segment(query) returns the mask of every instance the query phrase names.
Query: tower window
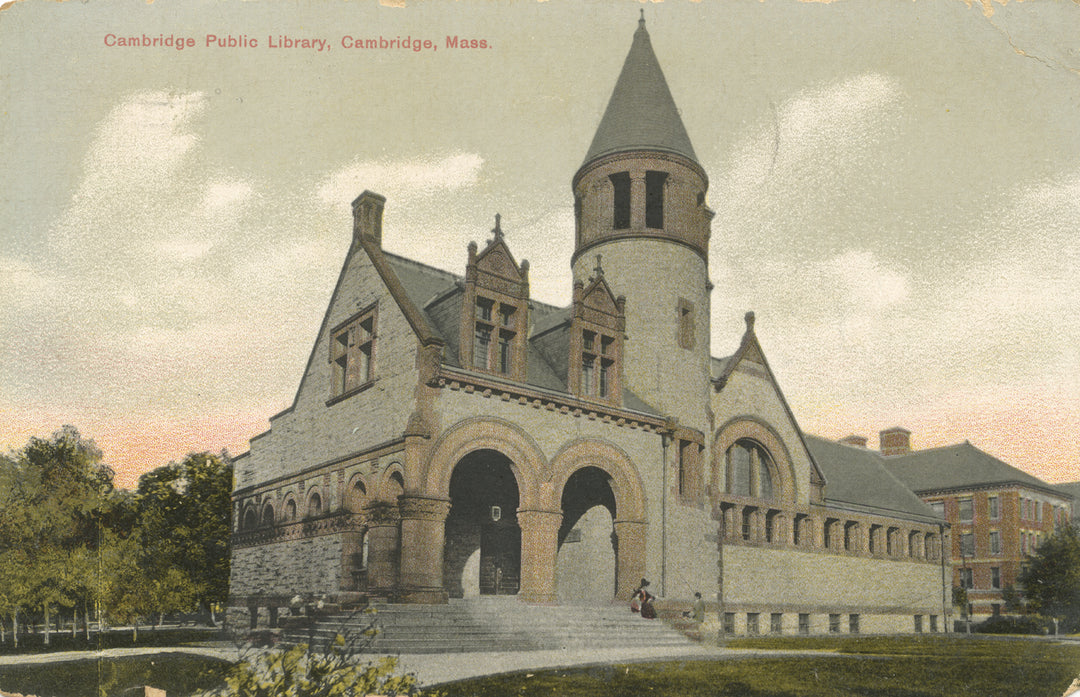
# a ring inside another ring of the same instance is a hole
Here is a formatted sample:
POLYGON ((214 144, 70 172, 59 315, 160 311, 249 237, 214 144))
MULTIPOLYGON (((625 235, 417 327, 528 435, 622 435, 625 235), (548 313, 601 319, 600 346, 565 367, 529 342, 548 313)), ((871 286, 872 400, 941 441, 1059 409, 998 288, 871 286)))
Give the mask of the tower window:
POLYGON ((615 372, 614 338, 588 330, 583 330, 582 335, 581 374, 580 394, 587 396, 594 396, 602 398, 610 398, 613 390, 613 383, 615 372))
POLYGON ((613 229, 628 229, 630 225, 631 186, 629 172, 621 172, 609 175, 613 186, 613 229))
POLYGON ((680 347, 686 349, 693 349, 695 344, 694 327, 694 306, 692 302, 681 297, 678 302, 678 342, 680 347))
POLYGON ((668 175, 664 172, 648 171, 646 175, 646 228, 660 229, 664 227, 664 185, 668 175))

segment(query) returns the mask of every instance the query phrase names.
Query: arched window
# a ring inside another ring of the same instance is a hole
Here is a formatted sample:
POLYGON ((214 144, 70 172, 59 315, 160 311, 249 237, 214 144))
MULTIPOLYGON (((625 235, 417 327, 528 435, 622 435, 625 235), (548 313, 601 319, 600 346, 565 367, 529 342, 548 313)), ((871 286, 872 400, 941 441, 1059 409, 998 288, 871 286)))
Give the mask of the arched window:
POLYGON ((258 515, 256 510, 253 506, 249 506, 245 512, 242 520, 241 529, 248 530, 255 528, 258 524, 258 515))
POLYGON ((774 490, 773 475, 774 467, 772 459, 766 450, 756 442, 746 439, 738 441, 729 448, 727 455, 728 470, 727 493, 742 496, 747 496, 769 500, 774 499, 774 490))
POLYGON ((308 501, 308 517, 320 516, 322 512, 322 505, 321 498, 318 492, 312 492, 308 501))
POLYGON ((273 506, 268 503, 263 507, 262 520, 262 526, 271 526, 275 523, 273 506))
POLYGON ((295 500, 289 497, 285 504, 284 522, 292 522, 296 520, 297 512, 297 508, 295 500))

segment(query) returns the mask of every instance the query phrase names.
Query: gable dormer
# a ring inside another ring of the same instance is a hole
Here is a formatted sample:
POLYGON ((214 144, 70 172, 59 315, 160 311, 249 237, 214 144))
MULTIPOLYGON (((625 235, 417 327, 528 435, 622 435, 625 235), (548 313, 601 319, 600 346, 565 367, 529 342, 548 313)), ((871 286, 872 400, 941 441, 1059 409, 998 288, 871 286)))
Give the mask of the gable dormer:
POLYGON ((597 264, 588 285, 580 281, 574 284, 571 326, 568 383, 571 392, 580 396, 621 406, 622 392, 623 343, 625 332, 625 297, 615 297, 604 277, 598 254, 597 264))
POLYGON ((462 309, 460 343, 460 358, 462 367, 504 376, 517 381, 526 380, 529 284, 528 277, 529 262, 516 263, 505 242, 500 223, 500 216, 496 213, 493 237, 479 253, 475 241, 469 244, 462 309))

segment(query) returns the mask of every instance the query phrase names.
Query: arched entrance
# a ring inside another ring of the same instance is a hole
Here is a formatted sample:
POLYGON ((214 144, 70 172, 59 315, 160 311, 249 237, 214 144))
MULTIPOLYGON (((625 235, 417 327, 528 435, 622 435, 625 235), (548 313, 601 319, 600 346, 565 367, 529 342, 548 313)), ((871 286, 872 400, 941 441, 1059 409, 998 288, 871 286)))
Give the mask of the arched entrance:
POLYGON ((556 572, 556 595, 559 602, 565 604, 581 604, 610 603, 616 594, 617 540, 614 530, 616 504, 610 475, 600 468, 588 466, 577 470, 571 475, 563 489, 561 504, 563 519, 558 535, 558 548, 556 572))
POLYGON ((445 525, 444 570, 444 586, 451 599, 478 595, 517 595, 520 586, 521 532, 517 520, 517 511, 520 501, 518 485, 509 458, 495 450, 478 450, 465 455, 454 468, 449 484, 450 509, 445 525))

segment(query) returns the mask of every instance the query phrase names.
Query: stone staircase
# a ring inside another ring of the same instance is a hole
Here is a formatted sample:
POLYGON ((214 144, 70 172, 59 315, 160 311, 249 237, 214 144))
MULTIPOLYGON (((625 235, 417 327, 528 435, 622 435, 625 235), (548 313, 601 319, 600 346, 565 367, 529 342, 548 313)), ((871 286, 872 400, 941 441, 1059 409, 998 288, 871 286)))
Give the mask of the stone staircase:
POLYGON ((595 606, 533 606, 522 603, 512 596, 449 601, 447 605, 373 604, 368 611, 332 612, 313 620, 302 618, 287 622, 280 640, 289 646, 304 642, 320 649, 340 634, 348 640, 357 640, 355 645, 361 652, 398 654, 648 647, 680 647, 694 644, 688 637, 659 620, 643 619, 623 605, 595 606), (372 626, 379 630, 370 641, 360 639, 364 630, 372 626))

